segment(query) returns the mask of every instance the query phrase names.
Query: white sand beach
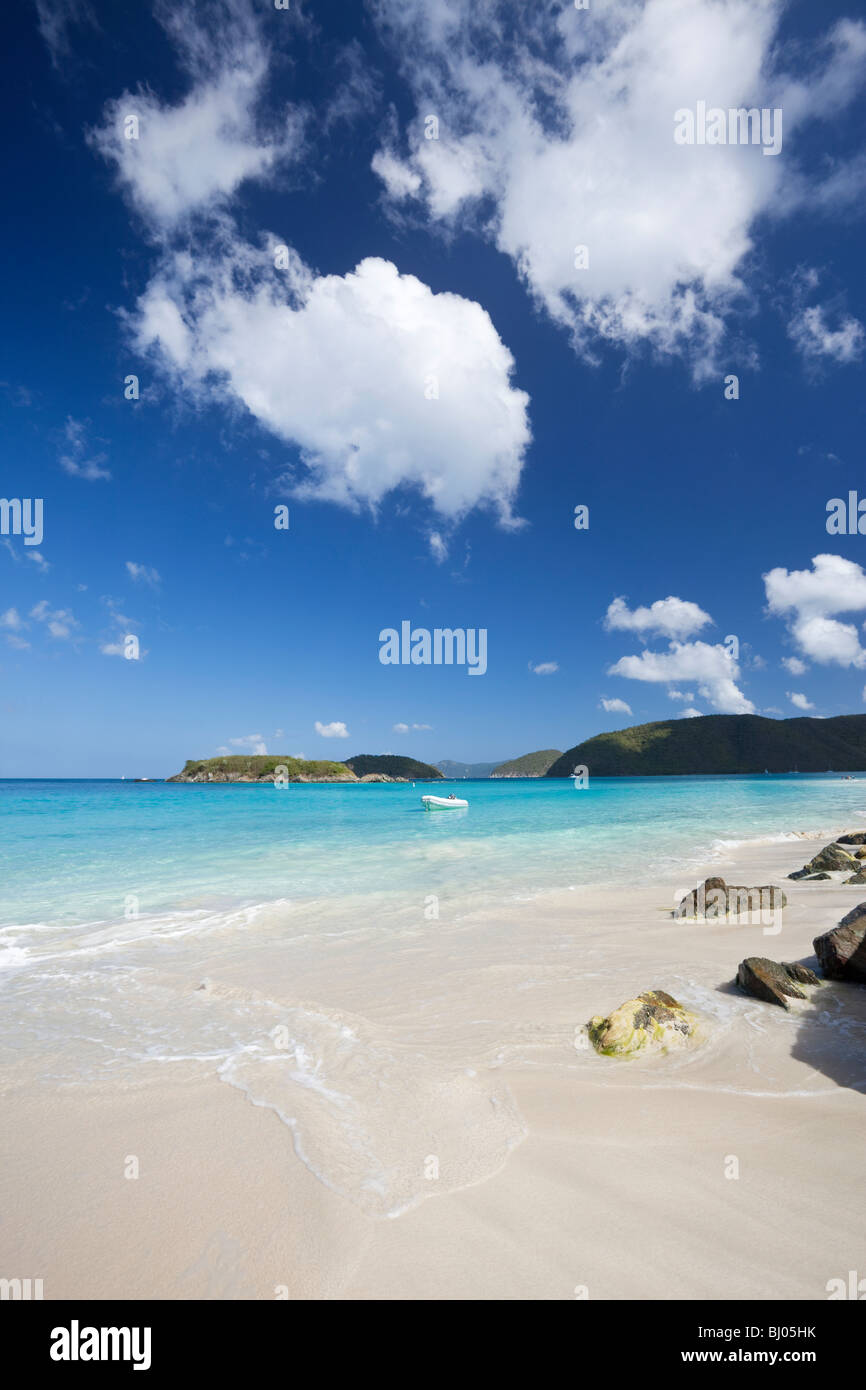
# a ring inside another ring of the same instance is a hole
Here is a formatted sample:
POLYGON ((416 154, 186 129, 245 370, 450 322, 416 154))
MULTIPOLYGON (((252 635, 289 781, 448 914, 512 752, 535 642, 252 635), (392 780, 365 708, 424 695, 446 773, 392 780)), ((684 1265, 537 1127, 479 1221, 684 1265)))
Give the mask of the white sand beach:
POLYGON ((86 1082, 65 1080, 60 1052, 54 1083, 27 1058, 3 1068, 3 1268, 44 1281, 45 1298, 454 1299, 823 1299, 828 1281, 863 1266, 866 1223, 859 1191, 866 1080, 866 992, 854 985, 827 984, 791 1012, 744 996, 731 985, 739 961, 750 955, 809 962, 813 937, 836 924, 862 891, 836 882, 787 883, 784 876, 821 847, 816 839, 736 846, 705 869, 739 883, 783 883, 789 900, 778 935, 760 926, 671 919, 675 893, 694 885, 693 877, 631 888, 576 890, 436 924, 396 950, 386 937, 359 932, 334 953, 316 942, 286 950, 265 928, 166 973, 159 985, 179 1010, 257 1009, 266 996, 270 1021, 283 1009, 292 1041, 289 1053, 252 1051, 231 1061, 155 1057, 86 1082), (706 1043, 676 1055, 627 1060, 599 1057, 581 1041, 583 1024, 641 991, 662 987, 707 1020, 706 1043))

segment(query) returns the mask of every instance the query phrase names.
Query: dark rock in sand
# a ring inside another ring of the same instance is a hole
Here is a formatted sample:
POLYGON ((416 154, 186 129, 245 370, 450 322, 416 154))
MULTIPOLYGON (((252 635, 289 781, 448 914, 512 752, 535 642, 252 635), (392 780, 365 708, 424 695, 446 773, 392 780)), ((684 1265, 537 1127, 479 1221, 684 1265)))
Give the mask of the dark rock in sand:
POLYGON ((810 862, 809 866, 812 872, 844 870, 856 865, 853 855, 836 844, 830 844, 820 851, 810 862))
POLYGON ((808 876, 808 881, 828 881, 831 879, 831 875, 826 872, 822 872, 814 874, 808 876))
POLYGON ((848 845, 866 845, 866 830, 851 832, 839 837, 838 843, 848 845))
POLYGON ((808 997, 799 985, 817 985, 821 982, 812 971, 798 963, 777 963, 766 958, 750 957, 740 963, 737 974, 737 984, 745 992, 763 1001, 779 1005, 786 1009, 790 1009, 789 998, 804 999, 808 997))
POLYGON ((762 910, 774 910, 787 904, 786 894, 776 885, 764 885, 752 887, 726 884, 724 879, 716 877, 706 879, 702 889, 691 890, 681 901, 673 915, 683 917, 701 916, 706 919, 714 919, 762 910))
POLYGON ((836 842, 826 846, 807 863, 804 868, 787 875, 791 879, 798 879, 808 877, 819 872, 849 871, 856 870, 859 866, 858 862, 852 854, 841 848, 836 842))
POLYGON ((842 918, 837 926, 813 940, 813 945, 824 974, 829 978, 866 983, 866 903, 861 903, 842 918))
POLYGON ((861 865, 856 873, 843 881, 845 885, 866 885, 866 866, 861 865))

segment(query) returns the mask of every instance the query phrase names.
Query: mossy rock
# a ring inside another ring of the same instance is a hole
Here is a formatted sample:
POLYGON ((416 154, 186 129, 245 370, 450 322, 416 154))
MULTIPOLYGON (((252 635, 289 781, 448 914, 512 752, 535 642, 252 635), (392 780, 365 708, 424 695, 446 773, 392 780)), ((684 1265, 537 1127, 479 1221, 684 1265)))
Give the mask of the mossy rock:
POLYGON ((672 996, 661 990, 651 990, 623 1003, 607 1017, 594 1016, 588 1026, 589 1037, 595 1050, 602 1056, 625 1057, 648 1051, 663 1053, 680 1048, 697 1039, 698 1018, 686 1010, 672 996))

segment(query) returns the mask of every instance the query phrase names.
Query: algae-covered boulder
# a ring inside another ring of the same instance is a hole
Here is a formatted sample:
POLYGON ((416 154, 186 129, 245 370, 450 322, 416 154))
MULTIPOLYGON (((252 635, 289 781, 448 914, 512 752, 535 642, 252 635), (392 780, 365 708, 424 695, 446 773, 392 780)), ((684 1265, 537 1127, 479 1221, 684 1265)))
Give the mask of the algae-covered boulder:
POLYGON ((846 845, 866 845, 866 830, 859 830, 861 831, 850 832, 839 837, 838 843, 846 845))
POLYGON ((808 997, 801 985, 817 986, 821 983, 814 972, 799 963, 778 963, 766 958, 750 957, 741 962, 738 968, 736 982, 743 991, 765 1002, 774 1003, 786 1009, 790 1008, 789 999, 794 998, 803 1000, 808 997))
POLYGON ((844 885, 862 885, 866 884, 866 864, 861 863, 857 872, 850 877, 843 880, 844 885))
POLYGON ((662 990, 651 990, 623 1003, 607 1017, 594 1016, 588 1026, 589 1038, 599 1055, 625 1057, 648 1051, 665 1053, 673 1048, 680 1048, 696 1038, 698 1018, 690 1013, 671 996, 662 990))

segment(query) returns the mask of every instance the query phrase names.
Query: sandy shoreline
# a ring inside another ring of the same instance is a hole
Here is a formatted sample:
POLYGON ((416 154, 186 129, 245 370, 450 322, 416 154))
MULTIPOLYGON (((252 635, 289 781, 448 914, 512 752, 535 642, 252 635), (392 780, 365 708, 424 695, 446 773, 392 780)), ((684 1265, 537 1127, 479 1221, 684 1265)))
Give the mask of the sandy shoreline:
MULTIPOLYGON (((291 955, 264 941, 258 950, 212 952, 197 968, 213 995, 256 999, 259 991, 321 1006, 371 1034, 357 1068, 388 1038, 388 1107, 377 1112, 381 1075, 368 1093, 376 1125, 395 1128, 397 1151, 376 1131, 377 1152, 420 1171, 432 1155, 440 1166, 417 1203, 391 1219, 321 1181, 298 1157, 279 1094, 256 1080, 253 1105, 242 1073, 228 1085, 206 1061, 138 1063, 134 1079, 55 1084, 34 1080, 31 1061, 3 1069, 1 1274, 44 1279, 45 1297, 201 1298, 510 1299, 639 1298, 823 1299, 828 1280, 866 1265, 866 1226, 859 1189, 866 1079, 866 1002, 857 986, 825 985, 809 1007, 787 1014, 730 989, 738 962, 749 954, 810 962, 813 939, 860 900, 860 890, 835 883, 788 883, 783 930, 671 920, 674 893, 695 883, 673 875, 648 887, 567 892, 440 926, 397 953, 385 941, 345 947, 335 972, 333 955, 291 955), (667 989, 711 1020, 711 1041, 689 1056, 619 1063, 574 1046, 587 1018, 653 986, 667 989), (486 1125, 491 1094, 512 1104, 523 1135, 512 1139, 510 1112, 486 1125), (441 1078, 467 1076, 457 1107, 441 1078), (131 1155, 139 1161, 138 1179, 123 1177, 131 1155)), ((815 851, 809 842, 742 844, 705 867, 736 882, 780 882, 815 851)))

